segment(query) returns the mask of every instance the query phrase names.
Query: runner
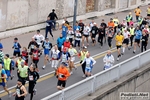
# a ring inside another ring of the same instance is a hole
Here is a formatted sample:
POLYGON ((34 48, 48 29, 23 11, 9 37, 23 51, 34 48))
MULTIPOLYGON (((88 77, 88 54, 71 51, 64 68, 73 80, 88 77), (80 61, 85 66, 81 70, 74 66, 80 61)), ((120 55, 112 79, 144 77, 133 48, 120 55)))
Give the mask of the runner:
POLYGON ((112 42, 114 31, 113 32, 113 27, 109 27, 108 31, 107 32, 107 40, 109 48, 110 50, 112 47, 112 42))
POLYGON ((104 41, 106 44, 106 31, 107 25, 104 20, 103 18, 102 21, 101 26, 103 27, 104 33, 104 41))
POLYGON ((65 47, 64 46, 62 53, 61 54, 60 61, 66 63, 68 68, 70 66, 68 66, 71 59, 71 57, 70 53, 69 53, 67 48, 65 47))
POLYGON ((132 19, 133 21, 132 13, 130 11, 129 15, 126 16, 127 25, 129 28, 129 24, 132 19))
POLYGON ((122 23, 121 24, 121 25, 126 27, 127 25, 126 19, 123 19, 122 23))
POLYGON ((95 40, 97 33, 98 35, 98 31, 97 24, 95 22, 94 25, 91 30, 92 43, 94 43, 91 45, 95 46, 96 44, 96 38, 95 40))
POLYGON ((150 4, 147 9, 147 18, 150 19, 150 4))
POLYGON ((130 50, 129 46, 129 42, 130 34, 127 30, 126 28, 123 33, 124 40, 123 41, 123 50, 122 54, 123 56, 125 52, 125 48, 128 47, 128 50, 130 50))
POLYGON ((118 62, 121 56, 121 52, 120 52, 122 44, 122 43, 124 39, 123 34, 122 36, 120 32, 118 32, 118 35, 117 33, 115 40, 116 40, 116 44, 118 55, 117 60, 118 62))
POLYGON ((19 67, 21 67, 21 62, 24 62, 25 64, 25 60, 22 59, 22 56, 19 56, 17 62, 16 60, 16 65, 17 69, 19 67))
POLYGON ((68 37, 67 37, 65 42, 64 43, 63 47, 65 47, 69 49, 70 48, 70 44, 71 44, 68 37))
POLYGON ((60 34, 60 36, 57 40, 58 51, 59 50, 61 52, 62 47, 65 41, 65 40, 62 36, 62 34, 60 34))
POLYGON ((62 28, 62 37, 66 39, 67 35, 68 27, 69 27, 67 23, 66 25, 64 20, 62 23, 61 30, 62 28))
POLYGON ((22 84, 25 85, 28 75, 28 66, 25 65, 24 62, 21 62, 21 66, 20 68, 19 66, 17 71, 19 75, 19 79, 23 80, 22 81, 22 84))
POLYGON ((24 100, 25 96, 27 95, 27 91, 25 87, 22 83, 22 80, 20 79, 18 79, 17 83, 16 92, 12 95, 15 96, 15 100, 24 100))
POLYGON ((32 63, 32 66, 31 64, 28 72, 28 78, 29 84, 28 91, 30 95, 31 93, 30 98, 30 100, 33 100, 33 95, 36 94, 36 89, 34 89, 35 86, 38 79, 39 79, 39 74, 35 71, 35 67, 32 63))
POLYGON ((77 29, 75 33, 75 41, 74 46, 75 48, 77 43, 79 49, 80 51, 80 43, 82 36, 80 32, 79 33, 79 29, 77 29))
POLYGON ((71 76, 73 73, 72 69, 74 68, 77 69, 77 68, 74 64, 75 59, 75 55, 76 57, 78 53, 77 52, 75 48, 74 49, 72 45, 70 45, 70 49, 69 47, 68 51, 71 57, 71 59, 69 63, 69 69, 71 76))
POLYGON ((115 25, 112 18, 110 18, 110 22, 108 22, 108 28, 110 28, 110 27, 114 29, 115 25))
POLYGON ((14 49, 14 50, 13 54, 14 58, 18 56, 20 56, 20 50, 21 46, 18 42, 18 38, 14 38, 14 44, 12 48, 14 49))
POLYGON ((85 72, 85 76, 88 77, 92 75, 91 73, 94 65, 95 65, 96 61, 95 61, 92 56, 91 58, 89 53, 88 53, 87 52, 86 57, 81 64, 82 65, 84 63, 86 63, 85 72))
POLYGON ((138 22, 139 17, 141 13, 141 10, 139 6, 134 10, 136 17, 136 21, 138 22))
POLYGON ((80 27, 79 31, 80 30, 79 32, 83 35, 84 27, 85 26, 83 22, 81 21, 83 20, 80 20, 78 26, 80 27))
POLYGON ((45 54, 44 62, 44 66, 41 68, 45 69, 47 62, 48 60, 49 62, 49 51, 50 51, 52 47, 52 43, 49 42, 49 38, 45 38, 47 39, 43 42, 42 46, 44 49, 44 56, 45 54))
POLYGON ((37 32, 33 37, 38 45, 39 47, 37 48, 40 48, 42 44, 43 40, 44 42, 44 37, 41 33, 40 35, 40 30, 37 30, 37 32))
POLYGON ((104 66, 104 70, 105 70, 113 66, 114 60, 114 56, 112 55, 110 50, 108 50, 108 51, 104 58, 103 59, 104 64, 105 62, 104 66))
POLYGON ((113 21, 114 23, 114 27, 115 25, 114 30, 114 35, 117 31, 117 29, 119 22, 118 17, 114 17, 113 21))
POLYGON ((8 93, 9 99, 11 96, 11 91, 8 91, 6 83, 6 80, 7 76, 5 71, 2 67, 2 64, 0 64, 0 86, 2 86, 4 90, 8 93))
POLYGON ((60 90, 64 89, 66 85, 66 82, 68 78, 70 75, 70 74, 67 68, 66 67, 66 63, 62 62, 60 66, 61 67, 58 67, 56 76, 58 79, 57 85, 57 89, 60 90))
POLYGON ((84 46, 84 41, 86 38, 87 45, 85 46, 89 46, 88 38, 90 34, 90 28, 86 23, 84 26, 84 29, 82 37, 82 46, 84 46))
POLYGON ((53 34, 52 33, 53 23, 50 19, 50 17, 48 17, 46 23, 46 29, 45 38, 47 38, 48 32, 49 32, 53 40, 54 40, 53 34))
POLYGON ((135 29, 132 25, 130 29, 129 28, 130 32, 130 38, 131 48, 133 44, 133 40, 135 33, 134 35, 135 31, 135 29))
POLYGON ((145 25, 145 28, 143 30, 146 34, 149 39, 150 30, 148 26, 149 25, 145 25))
POLYGON ((68 28, 67 37, 68 37, 71 44, 73 44, 74 35, 76 34, 74 32, 71 25, 69 29, 68 28))
MULTIPOLYGON (((82 63, 85 58, 86 56, 86 54, 90 53, 87 51, 87 47, 85 46, 83 46, 82 51, 80 51, 78 56, 80 57, 80 64, 81 62, 82 63)), ((82 64, 81 64, 83 73, 83 77, 82 75, 83 78, 86 77, 85 72, 86 63, 84 63, 82 64)))
POLYGON ((55 48, 51 50, 51 57, 50 55, 51 61, 51 65, 53 69, 54 67, 55 73, 56 76, 56 72, 58 65, 60 57, 60 50, 59 52, 58 48, 56 44, 54 47, 55 48))
POLYGON ((8 82, 9 78, 12 80, 14 76, 15 75, 11 75, 11 70, 13 69, 11 63, 11 59, 10 59, 8 54, 5 54, 4 61, 4 69, 6 73, 7 77, 7 80, 8 82))
POLYGON ((21 55, 23 60, 24 60, 26 65, 28 65, 28 55, 27 48, 25 47, 23 47, 23 50, 21 55))
POLYGON ((142 40, 141 45, 141 52, 143 52, 143 47, 145 51, 147 50, 146 46, 147 48, 148 38, 145 32, 143 30, 142 34, 143 33, 141 40, 142 40))
POLYGON ((133 52, 135 55, 136 49, 137 44, 138 45, 140 49, 140 42, 142 35, 142 33, 140 29, 139 30, 139 26, 136 28, 135 35, 134 48, 133 52))
POLYGON ((98 42, 100 43, 101 47, 99 48, 102 48, 103 44, 103 38, 105 38, 104 34, 105 34, 104 30, 105 31, 103 27, 103 26, 100 25, 98 33, 99 33, 98 36, 98 42))
POLYGON ((77 29, 80 29, 80 25, 79 27, 77 20, 76 23, 76 24, 73 28, 74 33, 77 29))
POLYGON ((36 71, 39 72, 38 66, 39 58, 39 54, 40 52, 38 48, 36 47, 38 46, 34 46, 34 50, 32 54, 32 62, 34 63, 36 67, 36 71))
POLYGON ((30 49, 30 55, 32 55, 32 53, 34 50, 34 46, 37 46, 38 45, 33 37, 32 38, 32 42, 31 40, 28 46, 28 49, 30 49))

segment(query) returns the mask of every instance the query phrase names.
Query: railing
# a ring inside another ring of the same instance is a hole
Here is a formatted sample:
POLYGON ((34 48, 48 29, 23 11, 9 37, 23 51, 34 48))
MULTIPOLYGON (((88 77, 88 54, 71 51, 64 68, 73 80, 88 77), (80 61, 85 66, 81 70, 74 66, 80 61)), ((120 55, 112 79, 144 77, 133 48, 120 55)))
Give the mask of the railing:
POLYGON ((146 51, 137 55, 122 62, 112 67, 111 68, 96 74, 77 83, 68 87, 61 91, 59 91, 49 96, 42 99, 43 100, 75 100, 85 96, 89 94, 93 93, 98 89, 105 85, 118 79, 123 76, 128 74, 129 73, 130 73, 136 69, 138 69, 144 65, 145 65, 149 62, 150 62, 149 58, 150 56, 150 49, 146 51))

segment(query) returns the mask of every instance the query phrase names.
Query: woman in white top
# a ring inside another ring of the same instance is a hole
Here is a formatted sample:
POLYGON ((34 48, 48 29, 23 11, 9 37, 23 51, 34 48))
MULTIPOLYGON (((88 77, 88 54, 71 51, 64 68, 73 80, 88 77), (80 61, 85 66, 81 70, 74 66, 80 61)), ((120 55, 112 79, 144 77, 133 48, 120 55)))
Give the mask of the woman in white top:
POLYGON ((67 37, 68 37, 71 44, 72 44, 74 38, 74 34, 75 35, 73 30, 71 26, 70 26, 69 30, 67 32, 67 37))
POLYGON ((90 28, 87 24, 85 24, 83 33, 82 40, 82 46, 84 46, 84 41, 86 37, 87 46, 89 46, 88 38, 90 34, 91 29, 90 28))
POLYGON ((103 59, 104 64, 105 62, 104 66, 104 70, 105 70, 113 66, 114 60, 114 56, 112 55, 110 50, 109 50, 103 59))
POLYGON ((69 50, 68 48, 68 52, 70 53, 71 59, 69 63, 70 74, 73 74, 72 70, 73 68, 77 69, 75 65, 74 66, 75 56, 77 56, 77 54, 78 54, 76 49, 74 48, 73 47, 71 43, 69 50))

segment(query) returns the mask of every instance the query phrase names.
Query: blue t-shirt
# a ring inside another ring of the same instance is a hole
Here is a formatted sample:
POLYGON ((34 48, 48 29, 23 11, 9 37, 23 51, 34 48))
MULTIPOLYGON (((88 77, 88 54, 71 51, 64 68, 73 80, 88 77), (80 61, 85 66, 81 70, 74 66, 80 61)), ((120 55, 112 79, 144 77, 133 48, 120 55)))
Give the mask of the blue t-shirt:
POLYGON ((67 33, 68 28, 67 27, 63 25, 62 28, 62 35, 65 39, 67 35, 67 33))
POLYGON ((57 43, 58 47, 62 47, 63 43, 65 42, 65 38, 61 37, 63 38, 59 38, 57 39, 57 43))
POLYGON ((74 26, 73 29, 75 32, 77 28, 80 30, 80 26, 74 26))

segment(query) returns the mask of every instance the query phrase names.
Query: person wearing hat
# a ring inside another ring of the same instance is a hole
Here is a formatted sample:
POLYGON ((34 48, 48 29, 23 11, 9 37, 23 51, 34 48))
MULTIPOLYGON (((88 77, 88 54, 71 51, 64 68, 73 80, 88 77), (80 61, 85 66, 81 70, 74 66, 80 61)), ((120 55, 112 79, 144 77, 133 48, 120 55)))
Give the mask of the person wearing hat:
POLYGON ((68 53, 68 48, 64 47, 61 54, 60 59, 61 62, 65 62, 67 65, 68 68, 68 63, 70 62, 71 56, 69 52, 68 53))
POLYGON ((54 24, 54 28, 55 30, 56 23, 56 19, 58 19, 56 12, 55 14, 55 9, 52 9, 52 12, 47 16, 51 18, 50 19, 54 24))
POLYGON ((50 17, 48 17, 46 23, 45 36, 45 38, 47 38, 48 32, 49 32, 53 40, 54 40, 54 38, 52 32, 53 23, 50 19, 50 17))
POLYGON ((41 68, 45 69, 47 62, 49 59, 49 51, 50 51, 52 47, 52 43, 49 42, 49 38, 47 37, 45 41, 43 42, 42 46, 44 50, 44 56, 45 54, 44 62, 44 66, 41 68))
POLYGON ((71 44, 68 37, 67 36, 65 43, 64 41, 63 47, 65 47, 69 49, 70 48, 70 44, 71 44))
POLYGON ((87 47, 85 46, 83 46, 82 51, 80 51, 78 55, 80 58, 80 64, 81 62, 82 64, 81 63, 83 73, 83 76, 81 77, 86 77, 85 72, 86 63, 85 62, 83 63, 82 63, 83 61, 85 58, 87 53, 90 53, 87 51, 87 47))
POLYGON ((82 36, 79 29, 77 28, 75 32, 75 39, 74 46, 75 48, 77 44, 79 49, 80 49, 80 45, 82 36))
POLYGON ((56 76, 58 79, 57 85, 57 89, 60 90, 64 89, 66 85, 66 82, 68 78, 70 75, 70 74, 67 68, 66 67, 66 63, 64 62, 62 62, 60 66, 61 67, 58 67, 57 71, 56 76))
POLYGON ((12 48, 14 49, 13 55, 14 57, 19 56, 20 56, 20 50, 21 46, 19 42, 18 43, 18 38, 14 38, 14 44, 12 48))
POLYGON ((119 60, 121 56, 121 52, 120 52, 122 45, 123 39, 124 41, 124 36, 120 34, 122 33, 120 32, 118 32, 115 38, 117 51, 118 55, 117 58, 117 62, 119 60))
POLYGON ((22 81, 22 84, 25 85, 27 77, 28 77, 28 66, 25 65, 24 62, 21 62, 21 68, 20 66, 17 70, 19 76, 18 79, 19 77, 22 81))
POLYGON ((8 81, 10 77, 12 81, 12 78, 13 80, 14 75, 11 75, 11 70, 15 68, 11 68, 14 66, 11 65, 11 61, 13 61, 9 58, 9 54, 5 54, 4 61, 4 68, 7 75, 7 81, 8 81))
POLYGON ((22 83, 22 81, 23 80, 19 79, 17 81, 16 92, 12 95, 15 96, 15 100, 24 100, 25 96, 27 95, 27 91, 25 87, 22 83))
POLYGON ((129 14, 126 16, 127 26, 129 26, 130 21, 133 20, 132 13, 130 11, 129 14))

